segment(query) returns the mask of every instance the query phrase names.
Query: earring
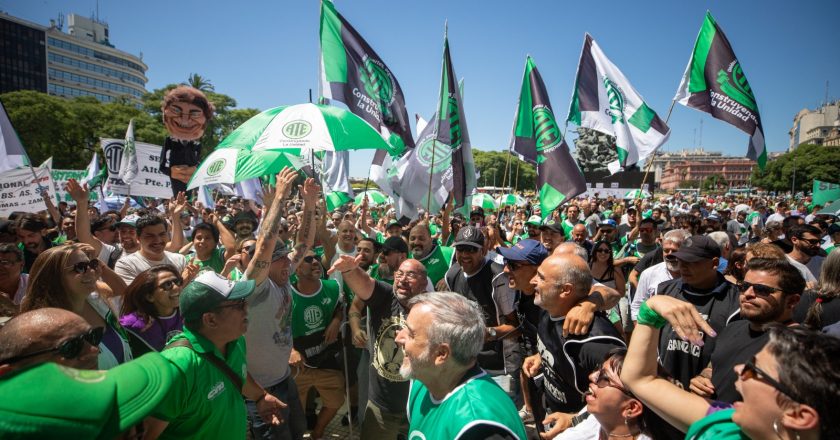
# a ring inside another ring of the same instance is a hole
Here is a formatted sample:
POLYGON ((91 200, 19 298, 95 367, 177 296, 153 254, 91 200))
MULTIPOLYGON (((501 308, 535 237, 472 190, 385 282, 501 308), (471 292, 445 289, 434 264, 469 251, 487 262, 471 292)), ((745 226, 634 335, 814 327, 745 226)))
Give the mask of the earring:
MULTIPOLYGON (((773 422, 773 426, 774 432, 780 440, 782 439, 782 437, 779 431, 779 422, 776 418, 773 422)), ((798 433, 794 431, 793 433, 795 436, 796 440, 800 440, 800 437, 798 433)))

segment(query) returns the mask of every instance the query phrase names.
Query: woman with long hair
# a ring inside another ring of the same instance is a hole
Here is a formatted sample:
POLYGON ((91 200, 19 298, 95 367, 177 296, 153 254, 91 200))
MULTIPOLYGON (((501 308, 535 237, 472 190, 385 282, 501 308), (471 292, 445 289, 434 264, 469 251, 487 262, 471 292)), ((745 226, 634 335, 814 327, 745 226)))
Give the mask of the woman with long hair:
POLYGON ((793 319, 815 330, 819 330, 840 321, 840 252, 835 251, 829 254, 823 263, 820 274, 819 291, 807 291, 802 297, 794 312, 793 319))
POLYGON ((738 247, 730 254, 727 266, 724 272, 725 278, 731 283, 736 284, 744 280, 747 254, 747 247, 738 247))
POLYGON ((633 394, 672 425, 687 433, 686 439, 699 440, 724 439, 840 439, 840 407, 836 403, 840 397, 840 372, 834 364, 840 356, 840 339, 799 326, 787 327, 777 324, 768 325, 769 341, 753 358, 734 367, 737 377, 736 387, 744 400, 731 404, 709 400, 687 391, 657 375, 657 353, 660 329, 667 321, 681 338, 694 344, 702 344, 705 337, 718 336, 692 304, 659 294, 649 299, 640 310, 637 328, 633 334, 620 378, 633 394))
POLYGON ((623 296, 625 293, 626 280, 624 275, 620 268, 614 265, 613 253, 612 248, 609 242, 601 240, 594 245, 589 260, 589 265, 594 280, 617 290, 623 296))
POLYGON ((126 290, 120 316, 120 324, 138 338, 132 344, 132 349, 135 356, 151 351, 161 351, 172 336, 181 333, 183 325, 183 320, 179 312, 179 300, 183 280, 175 267, 170 265, 157 265, 139 274, 126 290))
POLYGON ((96 291, 102 264, 95 257, 93 247, 86 244, 70 244, 50 248, 39 254, 32 266, 26 293, 21 304, 21 312, 47 307, 53 307, 68 310, 82 316, 92 327, 104 327, 105 331, 99 348, 98 369, 110 369, 133 358, 128 341, 128 335, 118 321, 117 317, 106 302, 96 291))

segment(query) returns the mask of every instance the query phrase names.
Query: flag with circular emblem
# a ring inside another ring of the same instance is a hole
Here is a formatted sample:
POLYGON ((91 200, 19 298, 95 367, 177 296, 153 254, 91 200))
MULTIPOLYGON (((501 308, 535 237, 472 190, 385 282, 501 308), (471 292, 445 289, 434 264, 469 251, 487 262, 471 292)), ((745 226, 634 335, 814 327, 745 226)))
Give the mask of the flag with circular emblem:
POLYGON ((641 162, 667 141, 671 130, 648 105, 623 74, 606 56, 594 39, 587 33, 585 38, 578 68, 573 96, 567 121, 616 137, 617 163, 607 164, 612 173, 641 162))
POLYGON ((515 116, 511 145, 511 150, 527 161, 537 165, 537 190, 539 196, 542 218, 546 218, 562 203, 586 191, 585 179, 573 158, 557 124, 545 85, 532 58, 528 55, 526 62, 517 110, 515 116))

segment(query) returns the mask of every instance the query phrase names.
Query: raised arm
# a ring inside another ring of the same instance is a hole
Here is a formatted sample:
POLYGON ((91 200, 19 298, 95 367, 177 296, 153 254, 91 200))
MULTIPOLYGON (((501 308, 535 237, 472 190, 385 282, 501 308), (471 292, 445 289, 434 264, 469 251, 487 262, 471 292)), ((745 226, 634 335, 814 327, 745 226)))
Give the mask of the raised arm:
POLYGON ((181 225, 180 218, 181 213, 185 210, 188 203, 184 192, 180 192, 170 203, 175 205, 171 207, 170 214, 171 212, 170 220, 172 224, 172 229, 171 240, 164 249, 171 252, 179 252, 186 242, 183 232, 183 226, 181 225))
POLYGON ((335 272, 341 273, 344 281, 350 289, 355 293, 357 298, 364 300, 368 300, 371 296, 374 290, 375 282, 359 265, 362 256, 360 255, 353 257, 346 255, 340 255, 334 264, 326 273, 330 275, 335 272))
POLYGON ((210 214, 210 220, 217 229, 219 231, 221 243, 225 250, 224 259, 226 260, 232 256, 233 256, 236 250, 236 241, 235 237, 227 227, 223 223, 219 217, 214 214, 210 214))
POLYGON ((103 245, 101 241, 92 235, 90 228, 90 220, 88 210, 90 193, 86 185, 82 186, 79 182, 74 179, 69 179, 66 185, 66 191, 76 203, 77 209, 76 208, 75 226, 77 239, 81 242, 91 245, 94 249, 95 255, 99 255, 103 245))
POLYGON ((248 266, 245 273, 247 279, 255 280, 258 285, 265 281, 268 276, 268 269, 271 263, 271 258, 275 244, 282 211, 280 205, 283 199, 287 197, 291 190, 292 184, 297 175, 295 170, 291 168, 285 168, 277 175, 277 187, 267 215, 263 218, 259 234, 257 240, 255 254, 248 266))
POLYGON ((44 187, 41 192, 41 195, 45 203, 47 210, 57 227, 61 227, 61 215, 59 211, 53 202, 46 187, 44 187))
POLYGON ((319 196, 320 186, 316 183, 314 178, 307 178, 304 183, 299 187, 303 200, 303 216, 301 220, 301 225, 297 233, 296 240, 296 245, 291 256, 291 266, 290 271, 293 273, 305 256, 307 251, 314 246, 316 223, 316 210, 319 196))
POLYGON ((442 223, 441 227, 440 240, 441 246, 448 242, 448 239, 451 233, 450 224, 450 214, 453 207, 454 197, 451 197, 449 201, 445 206, 442 212, 441 219, 442 223))
POLYGON ((691 424, 705 416, 709 408, 709 403, 703 398, 682 389, 668 380, 657 375, 657 354, 660 330, 665 321, 670 322, 680 338, 702 346, 703 338, 698 332, 702 331, 711 336, 717 335, 691 304, 663 295, 658 295, 649 299, 641 308, 637 326, 632 336, 621 374, 621 381, 646 405, 675 427, 685 432, 691 424))

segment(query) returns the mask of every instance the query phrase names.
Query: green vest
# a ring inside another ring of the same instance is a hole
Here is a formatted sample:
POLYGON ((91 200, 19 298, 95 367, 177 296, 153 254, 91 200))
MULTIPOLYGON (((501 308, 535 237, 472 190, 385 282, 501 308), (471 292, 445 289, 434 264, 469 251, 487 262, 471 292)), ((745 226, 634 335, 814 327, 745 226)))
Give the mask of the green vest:
MULTIPOLYGON (((424 258, 419 260, 426 268, 428 277, 432 280, 433 285, 443 278, 448 270, 451 262, 454 251, 455 248, 436 245, 432 252, 424 258)), ((412 255, 410 258, 414 258, 412 255)))
POLYGON ((485 372, 481 373, 469 379, 458 387, 440 402, 434 401, 427 388, 420 381, 412 380, 408 400, 409 435, 407 440, 434 439, 456 440, 466 426, 481 420, 505 428, 520 440, 527 440, 525 429, 511 398, 485 372))
POLYGON ((333 280, 322 280, 321 289, 312 295, 303 295, 292 285, 292 337, 296 338, 325 330, 332 318, 340 299, 341 290, 337 281, 333 280))

